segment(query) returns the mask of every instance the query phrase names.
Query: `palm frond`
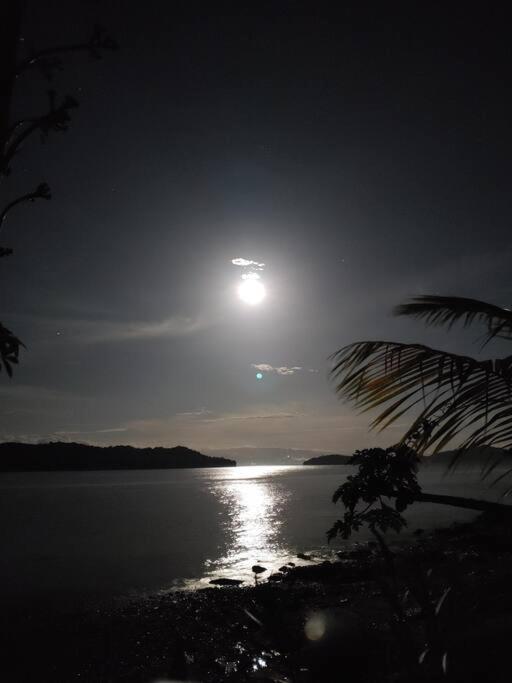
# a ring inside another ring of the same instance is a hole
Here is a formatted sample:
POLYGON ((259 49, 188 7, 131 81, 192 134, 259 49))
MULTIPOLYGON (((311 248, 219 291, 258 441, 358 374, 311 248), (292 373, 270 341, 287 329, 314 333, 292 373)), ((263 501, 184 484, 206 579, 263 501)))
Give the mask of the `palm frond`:
POLYGON ((395 315, 411 317, 424 320, 427 325, 447 325, 450 329, 457 321, 462 321, 464 326, 468 326, 475 322, 479 322, 486 325, 488 332, 487 341, 495 337, 500 337, 512 339, 512 311, 492 304, 472 299, 455 297, 426 295, 413 298, 410 302, 395 307, 394 311, 395 315))
POLYGON ((503 359, 478 361, 470 357, 445 352, 422 345, 382 341, 369 341, 351 344, 332 355, 333 366, 331 373, 337 394, 356 405, 362 412, 384 406, 384 410, 373 420, 372 427, 382 429, 390 426, 407 413, 414 411, 415 419, 403 438, 404 442, 413 440, 420 453, 430 448, 437 452, 456 439, 462 442, 461 447, 488 445, 512 447, 512 356, 503 359))
POLYGON ((20 347, 24 346, 23 344, 13 333, 0 323, 0 371, 4 367, 7 373, 11 378, 12 374, 12 365, 17 364, 18 360, 20 347))

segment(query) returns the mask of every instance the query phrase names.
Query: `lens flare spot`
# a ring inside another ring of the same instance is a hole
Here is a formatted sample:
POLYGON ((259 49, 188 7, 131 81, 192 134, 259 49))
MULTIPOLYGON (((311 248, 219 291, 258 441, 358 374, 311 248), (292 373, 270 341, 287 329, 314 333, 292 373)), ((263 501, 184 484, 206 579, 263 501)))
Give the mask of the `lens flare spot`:
POLYGON ((256 379, 259 381, 263 379, 263 374, 261 372, 257 372, 256 375, 256 379))
POLYGON ((324 635, 326 630, 326 624, 324 616, 320 614, 315 614, 310 616, 306 622, 304 628, 306 636, 309 640, 313 641, 317 641, 321 639, 324 635))

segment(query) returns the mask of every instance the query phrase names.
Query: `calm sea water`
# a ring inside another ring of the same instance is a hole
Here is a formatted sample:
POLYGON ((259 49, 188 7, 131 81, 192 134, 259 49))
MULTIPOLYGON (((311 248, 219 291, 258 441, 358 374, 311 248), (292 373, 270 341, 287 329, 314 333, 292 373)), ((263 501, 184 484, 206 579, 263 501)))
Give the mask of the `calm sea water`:
MULTIPOLYGON (((297 551, 328 555, 341 547, 341 541, 328 548, 324 533, 343 510, 331 502, 332 493, 352 470, 344 467, 280 467, 262 466, 213 469, 105 472, 12 473, 0 474, 0 597, 7 599, 21 595, 37 598, 93 598, 208 584, 209 579, 224 576, 252 581, 251 566, 258 562, 273 571, 290 560, 300 563, 296 558, 297 551)), ((498 491, 484 488, 477 475, 459 473, 447 478, 429 472, 422 480, 424 490, 497 499, 498 491)), ((472 518, 473 513, 447 506, 413 505, 409 514, 409 533, 420 527, 426 529, 472 518)), ((364 530, 354 541, 370 538, 364 530)))

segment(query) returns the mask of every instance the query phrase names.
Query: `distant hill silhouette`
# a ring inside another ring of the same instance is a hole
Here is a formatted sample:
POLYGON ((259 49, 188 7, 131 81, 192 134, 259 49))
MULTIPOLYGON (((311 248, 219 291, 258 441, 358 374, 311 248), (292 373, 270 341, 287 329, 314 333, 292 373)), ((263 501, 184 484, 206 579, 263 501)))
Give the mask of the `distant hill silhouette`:
POLYGON ((352 457, 338 454, 328 454, 310 458, 302 463, 305 465, 347 465, 352 457))
MULTIPOLYGON (((470 448, 464 453, 460 457, 456 464, 456 469, 482 469, 495 462, 505 466, 509 463, 512 468, 512 452, 502 449, 491 447, 470 448)), ((446 468, 450 465, 456 452, 455 450, 441 452, 434 455, 422 457, 422 466, 429 468, 433 467, 446 468)), ((329 454, 309 458, 303 462, 304 465, 347 465, 351 456, 335 454, 329 454)))
MULTIPOLYGON (((506 466, 509 461, 512 468, 512 453, 506 450, 489 446, 471 448, 461 454, 456 463, 456 469, 468 469, 483 468, 492 464, 490 463, 503 461, 502 464, 506 466)), ((445 451, 429 456, 424 456, 422 459, 423 466, 430 467, 445 467, 449 466, 454 457, 456 450, 445 451)))
POLYGON ((87 470, 190 468, 236 466, 236 461, 224 458, 207 456, 197 451, 181 446, 170 448, 137 448, 130 446, 119 446, 101 447, 78 443, 56 442, 41 444, 13 443, 0 443, 0 471, 87 470))

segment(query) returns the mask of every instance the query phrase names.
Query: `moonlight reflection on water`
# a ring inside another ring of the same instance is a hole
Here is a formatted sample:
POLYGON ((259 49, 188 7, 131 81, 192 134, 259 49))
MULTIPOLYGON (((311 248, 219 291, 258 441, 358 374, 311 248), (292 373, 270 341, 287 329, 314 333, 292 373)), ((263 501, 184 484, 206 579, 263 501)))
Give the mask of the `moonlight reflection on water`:
POLYGON ((271 466, 267 467, 239 467, 233 470, 228 477, 223 472, 223 478, 213 484, 212 491, 220 500, 227 511, 227 515, 221 522, 227 537, 227 553, 209 565, 206 580, 219 575, 247 580, 252 578, 251 566, 257 563, 263 564, 270 572, 289 560, 290 551, 282 539, 281 529, 283 522, 284 510, 290 494, 275 475, 283 468, 271 466))
MULTIPOLYGON (((331 558, 342 544, 327 546, 325 532, 343 511, 332 503, 332 492, 351 472, 350 467, 242 466, 238 467, 181 470, 3 473, 0 483, 0 598, 4 601, 32 597, 43 600, 108 597, 136 591, 170 590, 207 586, 212 578, 231 578, 253 583, 252 566, 258 564, 268 569, 260 578, 264 579, 287 563, 308 564, 297 558, 297 553, 314 554, 316 559, 331 558)), ((497 487, 488 490, 483 487, 479 470, 473 475, 462 472, 443 478, 440 472, 425 472, 421 482, 427 491, 496 500, 501 494, 497 487)), ((430 529, 473 518, 475 513, 439 505, 417 504, 408 509, 408 528, 398 537, 393 533, 391 542, 407 542, 416 528, 430 529)), ((365 528, 352 539, 357 542, 372 539, 365 528)))

